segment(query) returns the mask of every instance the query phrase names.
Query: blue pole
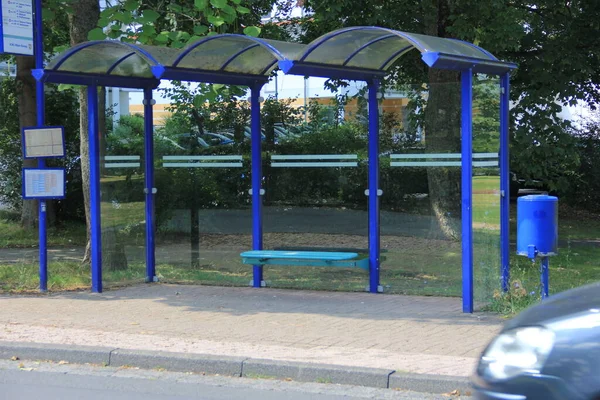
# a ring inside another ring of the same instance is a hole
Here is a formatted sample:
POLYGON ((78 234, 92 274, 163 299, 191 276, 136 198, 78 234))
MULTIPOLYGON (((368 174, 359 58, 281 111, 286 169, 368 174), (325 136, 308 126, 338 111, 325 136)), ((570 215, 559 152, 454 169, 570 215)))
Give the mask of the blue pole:
POLYGON ((379 87, 379 80, 373 80, 368 86, 369 129, 368 152, 368 186, 369 194, 368 198, 369 258, 369 292, 374 293, 380 292, 380 231, 379 206, 379 111, 377 95, 379 87))
MULTIPOLYGON (((47 272, 47 215, 46 213, 47 205, 45 200, 39 200, 38 216, 39 253, 39 270, 40 292, 46 292, 48 276, 47 272)), ((35 68, 39 70, 43 69, 43 36, 42 13, 42 0, 35 0, 34 9, 35 21, 34 25, 35 35, 35 68)), ((42 79, 36 79, 36 110, 37 126, 42 127, 45 123, 45 102, 44 83, 42 79)), ((38 168, 45 168, 45 162, 44 158, 38 158, 38 168)))
POLYGON ((100 161, 99 148, 100 144, 98 126, 98 94, 96 85, 91 85, 87 87, 88 103, 88 123, 89 145, 90 169, 90 202, 91 224, 91 248, 92 292, 98 293, 102 293, 102 245, 101 241, 100 184, 100 161))
MULTIPOLYGON (((257 84, 251 87, 251 172, 252 204, 252 250, 263 250, 263 244, 262 202, 261 192, 262 184, 262 166, 261 143, 260 104, 259 100, 261 85, 257 84)), ((256 264, 253 268, 253 287, 260 288, 263 282, 263 267, 256 264)))
POLYGON ((473 313, 473 248, 472 225, 472 70, 468 69, 461 73, 461 160, 462 182, 461 186, 462 190, 462 290, 463 312, 468 313, 473 313))
POLYGON ((507 73, 500 77, 501 84, 500 113, 500 187, 501 191, 500 208, 500 241, 501 263, 501 287, 504 292, 509 291, 510 279, 510 244, 509 239, 510 197, 509 152, 509 74, 507 73))
POLYGON ((146 88, 144 91, 144 123, 145 145, 145 198, 146 240, 146 282, 154 282, 156 277, 155 264, 155 232, 154 209, 154 160, 153 137, 153 105, 156 103, 152 96, 152 89, 146 88))
POLYGON ((548 298, 549 296, 549 257, 542 257, 541 264, 541 293, 542 299, 548 298))

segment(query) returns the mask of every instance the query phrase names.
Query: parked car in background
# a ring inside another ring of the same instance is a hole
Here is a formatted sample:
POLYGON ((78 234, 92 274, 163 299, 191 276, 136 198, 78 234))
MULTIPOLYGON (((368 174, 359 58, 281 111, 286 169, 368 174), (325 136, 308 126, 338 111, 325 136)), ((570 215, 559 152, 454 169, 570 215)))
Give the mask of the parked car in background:
POLYGON ((558 294, 527 310, 508 322, 500 333, 488 346, 481 357, 473 381, 476 399, 485 400, 600 400, 600 283, 598 283, 558 294))

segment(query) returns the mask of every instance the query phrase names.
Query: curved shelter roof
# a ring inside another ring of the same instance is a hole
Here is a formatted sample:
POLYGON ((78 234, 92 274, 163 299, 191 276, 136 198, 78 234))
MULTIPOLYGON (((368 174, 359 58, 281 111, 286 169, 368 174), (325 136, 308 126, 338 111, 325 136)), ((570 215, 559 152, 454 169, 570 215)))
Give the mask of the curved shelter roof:
POLYGON ((385 28, 365 26, 345 28, 330 32, 314 40, 298 58, 281 63, 281 68, 287 73, 332 76, 333 70, 341 78, 352 74, 359 78, 370 73, 374 75, 384 75, 397 60, 410 51, 415 49, 421 52, 423 61, 432 68, 459 70, 471 69, 475 72, 494 74, 500 74, 515 68, 514 64, 500 61, 489 52, 471 43, 458 40, 397 31, 385 28))
POLYGON ((331 32, 316 39, 308 45, 255 38, 243 35, 227 34, 206 37, 181 49, 141 45, 112 41, 92 41, 77 45, 58 56, 42 71, 35 71, 36 77, 44 76, 47 81, 87 85, 91 83, 108 86, 137 87, 156 87, 159 79, 186 80, 202 82, 247 85, 266 81, 272 71, 278 67, 288 74, 330 77, 346 79, 367 80, 385 75, 394 62, 413 49, 420 51, 424 62, 431 68, 459 70, 470 69, 477 73, 500 74, 513 69, 516 65, 500 61, 487 51, 473 44, 457 40, 409 33, 376 27, 350 27, 331 32))

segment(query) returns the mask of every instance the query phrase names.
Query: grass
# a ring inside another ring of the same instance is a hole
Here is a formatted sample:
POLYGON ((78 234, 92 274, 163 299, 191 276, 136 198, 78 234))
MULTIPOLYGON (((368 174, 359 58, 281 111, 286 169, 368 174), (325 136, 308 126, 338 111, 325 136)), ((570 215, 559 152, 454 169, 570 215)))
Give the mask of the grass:
MULTIPOLYGON (((39 239, 37 230, 27 230, 21 227, 19 221, 21 217, 17 214, 7 211, 0 211, 0 248, 25 248, 38 247, 39 239)), ((48 228, 48 246, 85 246, 86 235, 85 226, 78 222, 63 222, 60 226, 48 228)))
MULTIPOLYGON (((498 293, 499 227, 498 194, 493 191, 498 185, 498 177, 475 177, 474 182, 474 257, 476 300, 484 302, 489 310, 509 315, 539 301, 539 266, 531 264, 528 259, 511 254, 511 291, 507 294, 498 293)), ((386 260, 381 266, 381 282, 386 293, 443 296, 461 296, 461 246, 456 242, 412 237, 399 240, 382 237, 386 260)), ((600 246, 587 242, 600 239, 600 216, 577 213, 562 207, 559 222, 561 243, 558 255, 550 260, 550 291, 554 293, 596 281, 600 278, 600 246)), ((192 267, 185 260, 188 247, 178 248, 184 255, 179 262, 161 263, 156 268, 161 282, 233 286, 246 286, 251 279, 252 267, 241 264, 239 253, 247 238, 240 237, 236 247, 211 251, 201 248, 201 266, 192 267)), ((368 274, 363 270, 308 267, 286 267, 269 266, 263 269, 268 286, 284 288, 349 291, 363 291, 368 283, 368 274)), ((119 241, 127 245, 143 245, 144 204, 139 202, 117 204, 102 202, 103 224, 119 228, 119 241)), ((89 289, 90 284, 89 268, 74 262, 52 262, 49 266, 49 291, 89 289)), ((0 292, 36 292, 38 285, 38 264, 0 264, 0 292)), ((0 211, 0 247, 37 247, 37 231, 29 232, 19 227, 18 216, 0 211)), ((144 281, 145 273, 143 255, 138 255, 128 260, 129 268, 123 271, 104 271, 105 287, 118 286, 144 281)), ((67 224, 49 231, 49 246, 84 246, 85 228, 80 224, 67 224)), ((159 245, 176 245, 189 240, 185 234, 183 238, 157 237, 159 245)), ((511 232, 515 231, 515 212, 511 216, 511 232)))

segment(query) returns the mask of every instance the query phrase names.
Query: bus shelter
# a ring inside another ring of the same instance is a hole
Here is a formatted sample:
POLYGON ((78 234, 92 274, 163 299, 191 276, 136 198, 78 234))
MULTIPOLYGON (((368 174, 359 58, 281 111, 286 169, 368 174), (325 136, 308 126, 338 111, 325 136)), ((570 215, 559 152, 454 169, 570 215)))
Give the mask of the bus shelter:
MULTIPOLYGON (((368 254, 369 292, 380 293, 380 232, 379 132, 378 93, 381 81, 395 62, 412 50, 420 51, 423 62, 430 68, 458 71, 461 75, 461 206, 462 295, 464 312, 473 312, 472 128, 473 73, 499 76, 501 85, 500 108, 500 264, 501 288, 508 291, 509 271, 509 157, 508 153, 509 117, 509 73, 517 65, 501 61, 482 48, 464 41, 403 32, 377 27, 350 27, 331 32, 316 39, 308 45, 248 37, 243 35, 225 34, 206 37, 181 50, 111 41, 91 41, 74 46, 56 57, 43 69, 34 69, 34 76, 39 82, 84 85, 88 90, 90 173, 92 276, 92 292, 102 292, 102 243, 101 239, 99 125, 97 88, 101 86, 144 89, 145 160, 153 160, 153 89, 157 88, 161 79, 246 86, 250 88, 251 120, 251 162, 252 250, 263 251, 263 231, 261 149, 260 91, 276 68, 282 70, 285 74, 362 81, 368 85, 369 124, 368 129, 368 254)), ((154 183, 154 162, 146 162, 144 167, 145 219, 145 245, 146 282, 156 281, 154 200, 157 193, 154 183)), ((263 267, 256 264, 253 268, 253 287, 261 287, 263 280, 263 267)))

